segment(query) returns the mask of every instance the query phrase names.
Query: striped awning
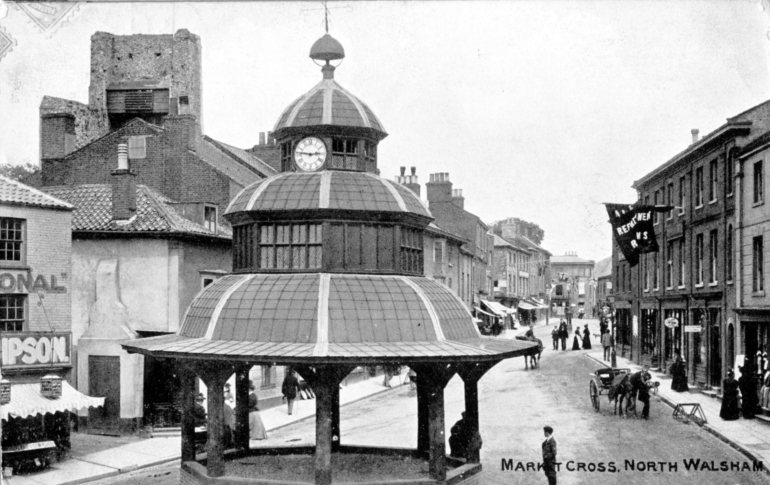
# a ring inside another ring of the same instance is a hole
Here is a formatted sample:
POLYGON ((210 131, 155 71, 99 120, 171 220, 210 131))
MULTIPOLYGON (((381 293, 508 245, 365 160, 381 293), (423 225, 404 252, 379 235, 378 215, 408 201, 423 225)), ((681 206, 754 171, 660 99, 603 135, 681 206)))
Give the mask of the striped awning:
POLYGON ((92 397, 82 394, 65 381, 62 381, 62 395, 58 398, 50 399, 43 396, 40 391, 40 383, 11 384, 11 400, 8 404, 0 406, 0 419, 7 420, 9 416, 22 418, 39 414, 53 413, 61 411, 70 411, 74 412, 86 410, 90 407, 96 407, 103 406, 105 398, 92 397))

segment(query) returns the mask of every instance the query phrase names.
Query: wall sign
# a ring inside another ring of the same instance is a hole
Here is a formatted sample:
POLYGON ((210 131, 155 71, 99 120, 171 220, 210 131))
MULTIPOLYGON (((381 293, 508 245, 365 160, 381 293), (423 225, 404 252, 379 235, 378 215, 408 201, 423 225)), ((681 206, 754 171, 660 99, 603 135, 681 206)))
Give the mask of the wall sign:
POLYGON ((677 318, 672 317, 668 318, 664 321, 665 326, 669 328, 675 328, 679 326, 679 322, 677 318))
POLYGON ((23 333, 4 334, 0 341, 0 350, 2 357, 2 369, 45 367, 54 365, 71 366, 71 333, 46 333, 40 332, 30 333, 23 333))
POLYGON ((683 330, 687 333, 698 333, 702 332, 702 327, 699 325, 685 325, 683 330))
POLYGON ((60 286, 56 275, 51 275, 47 276, 42 274, 33 277, 33 273, 13 273, 5 272, 0 274, 0 293, 34 293, 38 292, 51 293, 67 293, 66 287, 60 286))

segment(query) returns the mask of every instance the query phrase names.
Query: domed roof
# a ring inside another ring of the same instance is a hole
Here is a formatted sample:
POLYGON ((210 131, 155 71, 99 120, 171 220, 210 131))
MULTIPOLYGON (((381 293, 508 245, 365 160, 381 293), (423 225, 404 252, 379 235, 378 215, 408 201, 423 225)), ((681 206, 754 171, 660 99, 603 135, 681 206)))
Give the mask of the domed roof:
POLYGON ((452 360, 495 360, 524 354, 533 344, 521 341, 481 337, 468 309, 450 289, 435 281, 422 277, 320 273, 316 274, 247 274, 226 276, 207 287, 192 302, 176 335, 139 339, 123 346, 136 351, 170 355, 189 354, 236 358, 251 356, 276 363, 327 360, 339 362, 359 359, 411 361, 452 360))
POLYGON ((326 61, 343 59, 345 56, 343 47, 340 42, 335 39, 327 33, 316 41, 311 48, 309 57, 316 60, 322 60, 326 61))
POLYGON ((317 172, 284 172, 250 185, 244 189, 232 200, 225 213, 230 214, 245 211, 273 211, 315 209, 339 209, 356 211, 403 212, 433 218, 427 206, 414 192, 399 184, 370 173, 326 170, 317 172))
POLYGON ((323 68, 325 77, 321 82, 305 94, 294 101, 285 109, 279 118, 273 130, 276 139, 281 137, 280 131, 290 128, 329 125, 360 128, 374 130, 383 139, 387 134, 381 122, 368 106, 338 84, 329 73, 334 70, 333 66, 327 65, 323 68))

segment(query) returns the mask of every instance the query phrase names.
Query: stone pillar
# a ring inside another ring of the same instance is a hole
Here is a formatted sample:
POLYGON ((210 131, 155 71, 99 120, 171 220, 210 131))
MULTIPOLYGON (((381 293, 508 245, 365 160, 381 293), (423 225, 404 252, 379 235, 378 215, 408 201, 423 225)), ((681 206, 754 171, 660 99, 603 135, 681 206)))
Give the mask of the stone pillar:
POLYGON ((467 463, 480 463, 480 454, 481 438, 479 424, 478 397, 478 382, 483 375, 498 362, 485 362, 483 363, 475 363, 463 364, 458 367, 458 374, 463 379, 464 385, 465 409, 465 419, 468 433, 471 438, 466 454, 467 463))
POLYGON ((195 399, 197 395, 196 388, 196 376, 194 372, 183 363, 178 362, 177 366, 180 372, 180 383, 182 391, 182 412, 181 435, 181 457, 182 461, 191 461, 195 460, 195 424, 194 411, 196 403, 195 399))
POLYGON ((236 390, 236 402, 235 417, 236 423, 234 441, 236 449, 249 449, 249 389, 250 382, 249 377, 249 371, 251 366, 246 365, 239 367, 236 371, 236 380, 235 384, 236 390))

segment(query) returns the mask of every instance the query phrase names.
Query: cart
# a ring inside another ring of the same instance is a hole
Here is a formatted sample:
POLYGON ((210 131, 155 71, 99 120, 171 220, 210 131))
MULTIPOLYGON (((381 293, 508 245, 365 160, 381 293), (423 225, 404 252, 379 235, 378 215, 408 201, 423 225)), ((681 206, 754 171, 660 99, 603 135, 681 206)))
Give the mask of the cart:
POLYGON ((592 405, 597 414, 600 410, 600 396, 605 395, 609 395, 611 389, 625 378, 630 373, 630 369, 626 368, 601 368, 590 374, 591 378, 589 382, 589 394, 592 405))

